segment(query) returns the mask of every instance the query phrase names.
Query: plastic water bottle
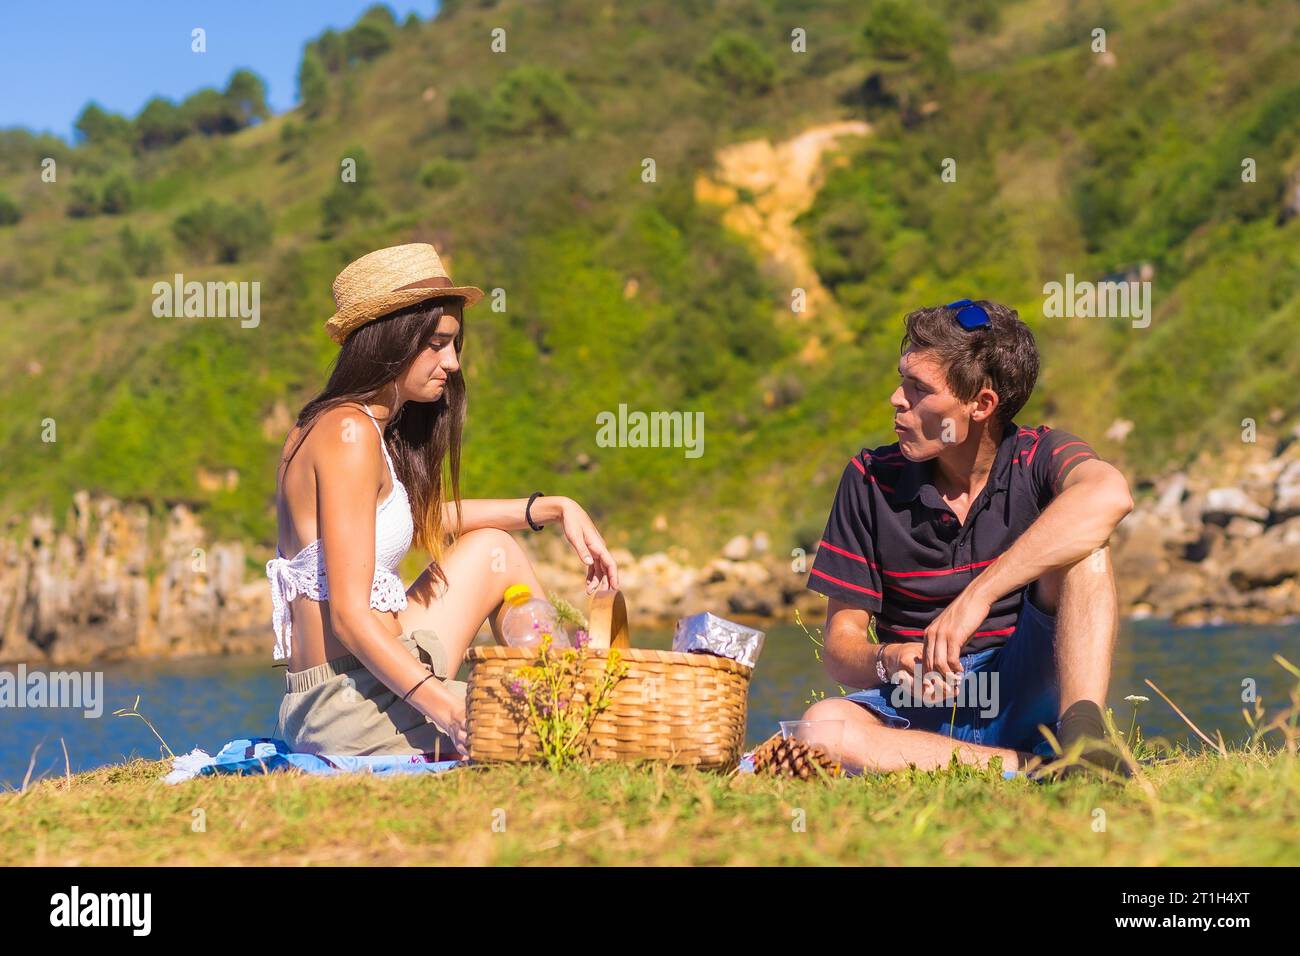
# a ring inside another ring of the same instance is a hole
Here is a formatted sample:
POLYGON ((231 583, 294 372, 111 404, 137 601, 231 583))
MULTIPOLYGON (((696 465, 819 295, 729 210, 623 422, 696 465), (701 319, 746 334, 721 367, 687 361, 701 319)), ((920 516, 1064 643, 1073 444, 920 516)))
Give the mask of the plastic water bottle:
POLYGON ((527 585, 517 584, 505 589, 504 598, 507 608, 502 621, 502 630, 505 641, 510 647, 527 648, 539 647, 545 634, 552 635, 551 649, 563 649, 571 646, 566 632, 556 618, 555 610, 549 601, 532 596, 531 590, 527 585))

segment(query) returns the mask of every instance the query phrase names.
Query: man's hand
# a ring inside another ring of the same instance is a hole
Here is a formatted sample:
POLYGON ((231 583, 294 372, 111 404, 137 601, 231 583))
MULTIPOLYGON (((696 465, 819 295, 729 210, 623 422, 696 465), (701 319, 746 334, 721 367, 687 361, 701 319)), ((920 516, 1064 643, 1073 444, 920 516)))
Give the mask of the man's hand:
POLYGON ((960 656, 962 649, 976 630, 987 618, 991 609, 991 602, 985 599, 974 586, 969 586, 925 628, 923 666, 926 673, 936 672, 946 680, 961 675, 960 656))
MULTIPOLYGON (((883 655, 883 662, 887 671, 891 676, 891 683, 902 686, 910 698, 915 692, 915 670, 924 653, 924 645, 920 641, 886 645, 883 655)), ((920 693, 920 703, 934 705, 951 701, 956 691, 955 685, 948 684, 935 678, 926 679, 927 675, 923 670, 924 686, 920 693)))

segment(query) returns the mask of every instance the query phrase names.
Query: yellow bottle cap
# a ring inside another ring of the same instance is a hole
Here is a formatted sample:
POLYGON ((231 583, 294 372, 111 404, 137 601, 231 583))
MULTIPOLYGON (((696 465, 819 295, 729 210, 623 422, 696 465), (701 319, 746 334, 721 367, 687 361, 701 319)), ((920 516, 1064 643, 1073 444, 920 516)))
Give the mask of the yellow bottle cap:
POLYGON ((531 589, 526 584, 515 584, 507 588, 504 593, 504 599, 506 603, 513 605, 521 604, 531 598, 531 589))

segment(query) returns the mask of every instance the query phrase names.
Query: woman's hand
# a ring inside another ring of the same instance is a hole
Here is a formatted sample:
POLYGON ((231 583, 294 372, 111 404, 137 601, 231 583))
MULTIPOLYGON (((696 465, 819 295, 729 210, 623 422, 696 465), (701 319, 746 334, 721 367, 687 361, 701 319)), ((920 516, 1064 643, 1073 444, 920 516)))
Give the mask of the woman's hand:
POLYGON ((617 567, 596 527, 584 509, 574 501, 566 498, 562 504, 561 516, 565 536, 587 568, 587 591, 618 589, 617 567))
MULTIPOLYGON (((442 692, 439 696, 439 702, 427 716, 445 734, 451 738, 459 754, 464 757, 468 756, 465 701, 444 688, 439 688, 442 692)), ((430 683, 437 682, 436 678, 430 683)))

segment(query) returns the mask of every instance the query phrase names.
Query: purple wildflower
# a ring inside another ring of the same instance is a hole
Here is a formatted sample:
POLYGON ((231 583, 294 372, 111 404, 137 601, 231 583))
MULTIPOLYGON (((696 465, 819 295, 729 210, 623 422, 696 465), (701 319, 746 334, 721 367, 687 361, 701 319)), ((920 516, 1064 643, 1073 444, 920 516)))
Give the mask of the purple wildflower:
POLYGON ((575 648, 580 649, 586 648, 589 642, 589 636, 586 630, 580 628, 575 633, 573 642, 575 648))

